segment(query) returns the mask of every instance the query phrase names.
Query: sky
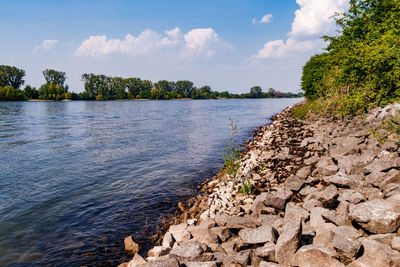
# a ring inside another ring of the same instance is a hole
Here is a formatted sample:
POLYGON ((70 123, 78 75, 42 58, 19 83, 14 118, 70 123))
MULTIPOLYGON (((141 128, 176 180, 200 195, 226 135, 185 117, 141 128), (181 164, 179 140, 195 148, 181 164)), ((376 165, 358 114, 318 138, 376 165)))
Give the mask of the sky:
POLYGON ((336 29, 333 14, 343 12, 348 8, 348 0, 140 0, 35 0, 0 0, 0 64, 16 66, 26 71, 25 83, 37 87, 44 83, 42 71, 47 68, 54 69, 66 72, 70 91, 81 92, 84 88, 81 79, 82 73, 92 73, 123 77, 137 77, 155 82, 159 80, 191 80, 198 86, 209 85, 213 90, 240 93, 248 92, 252 86, 259 85, 266 91, 271 87, 284 92, 299 92, 302 67, 312 55, 322 52, 326 45, 320 37, 324 35, 336 35, 336 29))

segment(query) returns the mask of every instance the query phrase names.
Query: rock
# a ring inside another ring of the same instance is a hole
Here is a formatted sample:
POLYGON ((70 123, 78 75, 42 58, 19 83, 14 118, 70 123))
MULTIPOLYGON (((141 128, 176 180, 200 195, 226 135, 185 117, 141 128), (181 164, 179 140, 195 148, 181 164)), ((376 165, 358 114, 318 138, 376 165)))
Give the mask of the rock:
POLYGON ((306 245, 299 248, 299 249, 293 257, 291 262, 293 266, 299 266, 299 261, 298 263, 299 256, 308 251, 313 250, 318 250, 332 258, 336 256, 336 252, 334 249, 325 247, 320 245, 312 244, 308 245, 306 245))
POLYGON ((191 234, 193 237, 193 239, 201 243, 209 244, 214 243, 218 243, 219 241, 218 235, 209 229, 207 228, 201 228, 201 226, 197 227, 194 227, 190 229, 189 230, 191 234))
POLYGON ((256 227, 256 223, 252 220, 247 217, 231 217, 226 226, 230 229, 239 229, 250 228, 254 228, 256 227))
POLYGON ((296 192, 300 190, 303 186, 305 184, 305 180, 297 176, 292 175, 287 178, 286 179, 285 184, 284 182, 285 187, 286 187, 291 190, 296 192))
POLYGON ((146 267, 179 267, 179 263, 177 259, 175 258, 167 258, 165 259, 149 260, 146 265, 146 267))
POLYGON ((131 236, 129 236, 124 239, 125 252, 129 255, 133 255, 138 252, 139 252, 140 248, 138 244, 135 242, 133 240, 131 236))
POLYGON ((337 260, 331 257, 329 254, 325 253, 318 249, 312 249, 304 251, 298 254, 297 259, 297 263, 299 267, 345 267, 345 265, 337 260))
POLYGON ((245 250, 236 253, 228 254, 223 261, 223 265, 221 266, 236 266, 233 264, 238 264, 238 266, 248 266, 250 257, 250 252, 249 250, 245 250))
POLYGON ((260 227, 255 229, 244 229, 239 232, 239 235, 245 244, 258 244, 262 243, 271 242, 275 243, 277 234, 276 230, 272 227, 267 225, 264 225, 260 227))
POLYGON ((235 237, 228 241, 221 244, 221 245, 223 249, 226 253, 232 253, 236 252, 244 247, 245 247, 245 243, 239 237, 235 237))
POLYGON ((399 251, 400 251, 400 237, 396 236, 395 238, 394 236, 391 242, 391 245, 392 249, 399 251))
POLYGON ((400 266, 400 252, 391 249, 390 245, 382 243, 378 241, 371 239, 367 238, 362 241, 362 244, 364 248, 364 252, 362 256, 352 263, 347 266, 352 267, 364 267, 366 266, 371 267, 394 266, 400 266))
POLYGON ((395 231, 399 228, 400 224, 400 213, 396 212, 395 204, 388 200, 375 199, 355 205, 351 205, 349 208, 349 217, 370 232, 380 234, 387 233, 391 233, 395 231))
POLYGON ((346 189, 341 192, 339 190, 339 195, 338 200, 341 201, 345 201, 349 202, 353 204, 357 204, 365 200, 364 196, 359 192, 355 190, 347 189, 346 189))
POLYGON ((321 213, 322 217, 328 221, 333 223, 337 226, 351 225, 351 222, 347 216, 330 210, 326 210, 321 213))
POLYGON ((290 220, 296 217, 298 217, 303 221, 309 218, 310 213, 308 210, 304 209, 301 207, 292 203, 288 203, 286 206, 285 211, 285 215, 284 219, 286 220, 290 220))
POLYGON ((356 254, 360 251, 361 243, 356 239, 361 237, 361 233, 354 228, 350 226, 341 226, 333 229, 334 237, 332 243, 333 247, 338 251, 342 263, 348 264, 355 260, 356 254))
POLYGON ((208 229, 210 229, 215 226, 216 223, 214 219, 210 218, 207 219, 202 221, 201 222, 199 226, 199 228, 208 229))
POLYGON ((311 198, 312 199, 305 199, 301 205, 302 205, 302 207, 308 211, 310 211, 315 207, 323 207, 322 201, 321 203, 319 200, 311 198))
POLYGON ((172 235, 176 242, 179 244, 187 241, 190 240, 191 236, 190 232, 186 229, 188 225, 185 223, 180 223, 182 224, 175 225, 171 225, 169 229, 169 231, 172 235))
POLYGON ((282 233, 279 237, 276 244, 275 251, 275 256, 276 260, 280 265, 285 266, 290 266, 292 256, 294 255, 299 245, 301 236, 302 235, 301 220, 297 218, 292 221, 287 222, 284 226, 282 233))
POLYGON ((330 212, 327 209, 319 207, 313 207, 310 214, 310 226, 314 228, 316 228, 321 225, 325 223, 325 221, 322 216, 323 212, 324 213, 330 212))
POLYGON ((275 261, 275 244, 271 242, 265 243, 263 247, 258 247, 255 252, 257 256, 264 258, 265 258, 271 261, 275 261))
POLYGON ((363 185, 362 176, 358 175, 348 175, 340 172, 333 175, 324 177, 323 180, 327 183, 335 185, 339 187, 349 188, 354 189, 358 189, 363 185))
POLYGON ((266 200, 265 203, 267 206, 271 206, 279 210, 283 210, 285 208, 286 202, 292 195, 293 194, 291 190, 285 187, 281 187, 275 192, 268 195, 266 200))
POLYGON ((216 234, 217 234, 221 241, 224 242, 230 238, 232 234, 229 230, 228 227, 222 226, 220 227, 215 227, 211 228, 211 232, 212 231, 216 234))
POLYGON ((148 253, 148 257, 158 257, 166 255, 171 251, 171 248, 169 247, 156 246, 151 249, 150 249, 148 253))
POLYGON ((177 246, 170 251, 170 254, 182 258, 186 259, 195 260, 204 252, 204 247, 199 242, 195 241, 191 241, 177 246))
POLYGON ((311 174, 311 168, 310 166, 306 166, 302 168, 296 172, 296 177, 297 177, 304 180, 311 174))
POLYGON ((147 261, 137 253, 135 253, 134 257, 132 259, 128 264, 127 267, 144 267, 146 265, 147 261))
POLYGON ((306 186, 306 187, 300 190, 299 194, 303 196, 306 196, 313 193, 320 191, 321 189, 314 187, 310 186, 306 186))
POLYGON ((217 263, 214 261, 208 261, 206 262, 189 262, 185 265, 188 267, 217 267, 217 263))
POLYGON ((232 218, 233 217, 226 214, 218 212, 218 213, 215 214, 214 219, 219 226, 223 226, 227 224, 232 218))
POLYGON ((259 218, 261 222, 261 225, 269 225, 271 226, 278 220, 283 218, 278 215, 274 215, 271 214, 267 215, 260 215, 259 218))
POLYGON ((316 163, 317 172, 322 175, 327 176, 332 175, 338 172, 339 170, 338 166, 337 166, 333 163, 332 159, 326 158, 322 158, 324 159, 319 160, 317 164, 316 163))
POLYGON ((168 232, 164 235, 163 239, 162 244, 163 247, 167 247, 172 248, 174 244, 175 241, 171 233, 169 232, 168 232))
POLYGON ((261 261, 259 265, 259 267, 279 267, 279 265, 273 262, 271 262, 261 261))
MULTIPOLYGON (((324 207, 329 208, 336 206, 337 206, 338 202, 337 200, 338 192, 337 188, 333 185, 329 185, 329 186, 324 189, 324 190, 314 193, 314 195, 317 200, 321 201, 324 207)), ((311 197, 310 195, 307 197, 311 197)))

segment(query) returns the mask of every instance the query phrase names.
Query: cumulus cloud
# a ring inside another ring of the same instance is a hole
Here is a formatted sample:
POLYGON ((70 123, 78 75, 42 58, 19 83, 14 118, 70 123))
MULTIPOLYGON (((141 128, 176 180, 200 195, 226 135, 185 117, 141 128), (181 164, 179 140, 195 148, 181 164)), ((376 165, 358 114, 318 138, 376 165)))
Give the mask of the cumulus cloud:
POLYGON ((122 54, 132 56, 145 55, 159 51, 164 48, 175 48, 182 51, 186 54, 199 54, 203 53, 209 56, 213 54, 213 44, 221 42, 221 41, 216 32, 211 28, 203 28, 193 29, 184 35, 179 28, 175 27, 175 29, 167 30, 162 34, 149 29, 142 32, 136 37, 130 34, 127 34, 124 39, 108 39, 106 35, 91 36, 82 42, 80 46, 76 49, 75 54, 81 56, 105 56, 115 54, 122 54))
POLYGON ((49 40, 44 40, 41 45, 39 45, 35 47, 32 53, 34 54, 40 51, 48 50, 54 47, 58 42, 58 40, 54 40, 48 39, 49 40))
POLYGON ((289 36, 287 40, 276 40, 267 42, 261 50, 255 55, 253 55, 253 59, 281 58, 292 54, 292 52, 306 51, 310 51, 320 46, 321 42, 319 37, 324 34, 329 34, 333 32, 335 28, 335 22, 332 17, 337 13, 341 13, 348 9, 348 0, 296 0, 297 4, 301 7, 295 11, 295 17, 292 23, 291 30, 288 34, 289 36))
POLYGON ((211 28, 200 28, 198 29, 194 29, 185 34, 184 37, 186 49, 189 53, 196 54, 204 53, 208 56, 214 55, 213 45, 222 42, 219 38, 217 33, 211 28))
POLYGON ((262 20, 259 20, 255 18, 252 19, 252 23, 254 24, 261 23, 268 23, 272 21, 273 17, 273 15, 271 14, 266 14, 265 16, 260 19, 262 20))

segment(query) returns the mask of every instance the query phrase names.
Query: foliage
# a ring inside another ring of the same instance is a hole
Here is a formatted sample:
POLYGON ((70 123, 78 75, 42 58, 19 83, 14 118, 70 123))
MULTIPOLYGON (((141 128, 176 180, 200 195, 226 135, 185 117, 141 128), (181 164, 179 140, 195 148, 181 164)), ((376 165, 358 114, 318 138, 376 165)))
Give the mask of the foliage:
POLYGON ((238 121, 235 121, 230 118, 229 119, 230 121, 231 135, 230 139, 227 141, 225 141, 224 158, 224 168, 227 174, 232 178, 236 178, 236 177, 239 172, 240 162, 236 160, 238 160, 243 150, 242 150, 240 146, 235 139, 235 135, 238 133, 238 129, 237 125, 238 121))
POLYGON ((39 97, 39 99, 44 100, 57 100, 55 101, 63 100, 65 97, 64 93, 65 95, 64 89, 61 85, 57 84, 50 84, 46 83, 40 87, 38 91, 39 97))
POLYGON ((243 179, 242 181, 242 185, 239 191, 239 193, 245 194, 249 195, 251 193, 252 189, 252 184, 250 179, 243 179))
POLYGON ((25 71, 17 68, 13 66, 1 65, 0 66, 0 87, 12 87, 16 89, 19 89, 24 83, 23 77, 25 76, 25 71))
POLYGON ((320 102, 328 101, 330 105, 329 112, 342 116, 353 115, 363 113, 376 106, 383 106, 400 98, 400 19, 400 0, 350 0, 350 10, 336 17, 339 35, 331 37, 325 36, 325 40, 329 42, 326 52, 312 57, 304 66, 301 85, 307 100, 324 99, 320 102))
POLYGON ((26 99, 38 99, 39 95, 37 90, 35 90, 37 89, 28 85, 24 88, 24 95, 26 99))
POLYGON ((2 86, 4 87, 0 87, 0 101, 13 101, 22 100, 24 99, 24 95, 22 91, 13 87, 9 86, 2 86))

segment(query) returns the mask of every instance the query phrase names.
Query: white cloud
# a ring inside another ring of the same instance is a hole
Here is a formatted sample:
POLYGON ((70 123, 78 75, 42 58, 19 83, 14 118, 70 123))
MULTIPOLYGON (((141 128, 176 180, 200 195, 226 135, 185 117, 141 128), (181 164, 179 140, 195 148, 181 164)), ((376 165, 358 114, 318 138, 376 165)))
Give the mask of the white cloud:
POLYGON ((36 46, 32 52, 34 54, 40 51, 40 50, 45 51, 43 50, 48 50, 55 46, 58 42, 58 40, 54 40, 48 39, 50 40, 44 40, 41 45, 36 46))
POLYGON ((295 13, 295 18, 292 24, 292 29, 289 35, 294 37, 298 37, 318 35, 329 33, 333 32, 335 28, 335 20, 331 17, 337 13, 342 13, 348 9, 349 5, 348 0, 323 0, 325 1, 317 0, 296 0, 297 4, 301 7, 295 13))
POLYGON ((253 59, 282 58, 293 55, 293 52, 304 52, 314 50, 321 47, 321 41, 320 36, 324 34, 331 34, 335 28, 335 20, 331 17, 337 13, 343 13, 348 7, 348 0, 296 0, 297 4, 301 7, 295 11, 295 17, 292 23, 291 31, 288 33, 289 37, 286 41, 280 40, 268 41, 264 46, 257 54, 252 56, 253 59))
POLYGON ((223 42, 219 38, 217 33, 211 28, 197 28, 199 29, 194 29, 190 31, 186 34, 184 36, 186 51, 192 54, 197 54, 204 53, 208 56, 214 55, 213 45, 223 42))
POLYGON ((254 59, 273 58, 280 58, 291 55, 290 53, 300 52, 304 52, 309 51, 319 46, 322 40, 316 40, 300 41, 290 37, 286 41, 280 40, 276 40, 267 42, 261 50, 257 54, 253 56, 254 59))
POLYGON ((253 18, 252 21, 253 24, 262 23, 268 23, 272 21, 273 17, 273 15, 271 14, 266 14, 265 16, 260 19, 262 20, 258 20, 255 18, 253 18))
POLYGON ((193 29, 184 35, 179 28, 175 27, 174 29, 164 31, 164 33, 160 34, 152 30, 148 29, 142 32, 136 37, 130 34, 127 34, 124 39, 108 39, 106 35, 91 36, 82 42, 80 46, 76 49, 75 54, 81 56, 105 56, 115 54, 122 54, 131 56, 144 55, 157 52, 164 48, 175 48, 177 53, 180 51, 186 54, 200 54, 205 53, 208 57, 214 53, 213 46, 216 43, 222 42, 215 31, 211 28, 203 28, 193 29))

